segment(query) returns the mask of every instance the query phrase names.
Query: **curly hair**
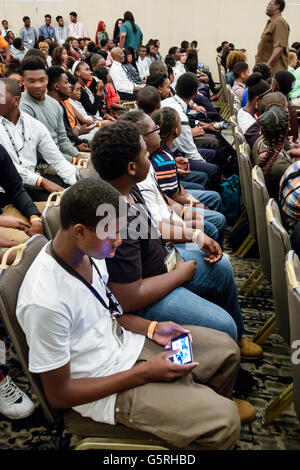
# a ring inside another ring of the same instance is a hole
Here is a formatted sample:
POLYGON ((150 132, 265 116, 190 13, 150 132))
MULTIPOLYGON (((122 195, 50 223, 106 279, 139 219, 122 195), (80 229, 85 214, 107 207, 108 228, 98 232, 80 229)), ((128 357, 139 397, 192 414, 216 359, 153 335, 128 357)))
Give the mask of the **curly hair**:
POLYGON ((112 181, 117 179, 127 173, 128 164, 133 161, 136 161, 141 151, 140 131, 136 123, 120 120, 110 126, 103 126, 95 135, 91 144, 91 159, 95 169, 102 178, 107 181, 112 181))
POLYGON ((169 107, 166 107, 159 110, 155 111, 151 117, 155 124, 159 126, 160 130, 161 146, 159 150, 163 148, 171 135, 173 130, 178 127, 179 116, 178 112, 174 109, 169 107))
POLYGON ((246 62, 246 57, 244 53, 238 50, 234 50, 230 52, 226 60, 226 69, 228 70, 232 70, 235 64, 241 62, 246 62))
POLYGON ((266 156, 260 161, 260 165, 265 167, 263 172, 265 177, 269 174, 278 156, 282 150, 288 133, 290 117, 289 116, 289 110, 277 105, 273 105, 259 117, 259 124, 260 124, 264 142, 268 149, 266 156))

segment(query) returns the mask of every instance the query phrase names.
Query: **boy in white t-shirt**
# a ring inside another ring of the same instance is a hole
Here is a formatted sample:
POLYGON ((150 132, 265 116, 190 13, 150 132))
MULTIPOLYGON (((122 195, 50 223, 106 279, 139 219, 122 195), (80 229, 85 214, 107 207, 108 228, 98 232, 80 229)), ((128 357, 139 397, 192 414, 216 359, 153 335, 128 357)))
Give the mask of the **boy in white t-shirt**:
MULTIPOLYGON (((240 357, 238 348, 228 335, 214 330, 193 326, 187 329, 172 322, 152 322, 131 314, 123 314, 120 306, 107 287, 108 276, 104 258, 113 257, 116 249, 121 244, 120 231, 126 224, 125 218, 119 213, 120 195, 111 185, 99 179, 88 179, 77 182, 64 193, 60 208, 61 227, 52 243, 43 248, 29 269, 20 290, 17 305, 17 317, 25 333, 29 348, 29 371, 40 374, 43 386, 50 405, 56 408, 73 408, 83 416, 111 424, 121 423, 129 427, 147 431, 178 447, 184 447, 194 441, 203 449, 232 449, 239 438, 240 422, 238 408, 230 398, 239 367, 240 357), (193 350, 196 363, 177 365, 168 359, 172 352, 164 349, 170 346, 171 339, 192 331, 193 336, 193 350), (108 221, 106 209, 113 210, 113 217, 108 221)), ((174 285, 181 283, 181 269, 176 269, 171 273, 174 285)))

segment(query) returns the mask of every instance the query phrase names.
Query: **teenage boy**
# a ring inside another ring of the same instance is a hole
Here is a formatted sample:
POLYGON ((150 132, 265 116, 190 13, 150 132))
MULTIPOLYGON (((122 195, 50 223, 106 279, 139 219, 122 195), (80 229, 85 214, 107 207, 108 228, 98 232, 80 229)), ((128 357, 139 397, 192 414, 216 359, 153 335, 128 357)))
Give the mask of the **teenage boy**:
MULTIPOLYGON (((240 363, 239 351, 234 342, 224 333, 198 327, 183 327, 172 322, 154 322, 129 314, 122 314, 122 310, 107 288, 108 275, 104 258, 112 259, 121 243, 120 231, 126 222, 119 214, 120 194, 107 183, 96 178, 78 182, 64 193, 61 203, 60 216, 61 227, 52 243, 42 249, 27 272, 19 293, 16 312, 18 320, 25 333, 29 349, 29 370, 40 375, 44 390, 51 406, 62 409, 72 408, 83 416, 112 425, 119 423, 131 428, 149 432, 172 445, 181 448, 188 446, 192 442, 200 449, 232 449, 238 440, 240 429, 240 415, 252 405, 236 399, 236 405, 230 398, 240 363), (187 333, 191 335, 195 362, 184 365, 175 364, 168 359, 175 351, 166 350, 172 339, 187 333), (107 225, 98 213, 102 206, 112 208, 115 214, 107 225)), ((182 267, 172 272, 173 284, 181 282, 182 267)), ((129 144, 133 151, 140 138, 136 129, 137 142, 129 144)))
POLYGON ((147 50, 146 46, 141 45, 139 48, 138 53, 138 59, 136 63, 139 74, 142 80, 146 79, 150 74, 149 69, 150 62, 149 61, 147 55, 147 50))
POLYGON ((250 73, 249 67, 248 64, 244 63, 238 63, 233 66, 234 81, 234 85, 232 86, 232 90, 237 98, 238 98, 239 102, 241 102, 244 92, 246 88, 246 84, 245 83, 250 73))
POLYGON ((129 209, 126 238, 116 252, 116 256, 108 261, 109 283, 125 312, 135 312, 144 318, 151 320, 173 320, 179 323, 199 325, 226 332, 234 339, 239 341, 242 357, 261 357, 263 349, 242 339, 243 331, 243 320, 238 302, 233 273, 228 257, 224 256, 218 244, 205 235, 200 230, 186 229, 169 223, 168 227, 164 220, 157 228, 136 184, 145 180, 148 174, 150 163, 146 145, 137 126, 130 122, 118 121, 116 124, 102 128, 93 139, 91 156, 94 167, 102 179, 111 183, 127 201, 129 209), (171 270, 170 257, 174 252, 167 253, 165 242, 170 241, 181 244, 188 243, 202 239, 202 251, 195 245, 179 248, 186 262, 178 262, 175 270, 171 270), (130 230, 139 222, 140 228, 140 236, 130 230), (160 234, 169 231, 169 238, 164 240, 160 234), (175 272, 181 271, 179 278, 175 272), (141 216, 136 220, 138 212, 141 216))
POLYGON ((37 31, 33 28, 31 26, 31 21, 29 17, 28 16, 24 16, 23 18, 24 26, 20 29, 19 36, 24 42, 24 43, 26 49, 31 49, 33 48, 38 37, 37 31))

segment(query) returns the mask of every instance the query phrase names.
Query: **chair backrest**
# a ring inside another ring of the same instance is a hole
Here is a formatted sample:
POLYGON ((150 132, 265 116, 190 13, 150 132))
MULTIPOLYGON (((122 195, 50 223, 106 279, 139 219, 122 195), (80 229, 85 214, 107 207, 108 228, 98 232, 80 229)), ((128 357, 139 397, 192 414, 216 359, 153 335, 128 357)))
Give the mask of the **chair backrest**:
POLYGON ((249 223, 250 233, 255 240, 256 238, 256 224, 254 206, 253 196, 252 181, 251 175, 252 167, 250 159, 250 149, 248 144, 243 144, 240 148, 238 156, 240 175, 240 182, 242 189, 243 202, 245 206, 247 213, 249 223))
POLYGON ((60 227, 60 202, 63 192, 59 193, 51 193, 47 201, 46 206, 42 214, 42 221, 45 235, 49 240, 53 239, 60 227))
MULTIPOLYGON (((58 414, 49 406, 45 397, 39 376, 35 374, 31 374, 28 369, 28 347, 24 333, 19 324, 16 315, 16 308, 19 290, 28 269, 40 251, 48 241, 43 235, 35 235, 26 242, 23 246, 23 251, 21 259, 16 266, 8 266, 1 265, 0 278, 0 309, 3 322, 11 339, 19 358, 20 362, 27 377, 41 405, 45 415, 49 422, 54 422, 58 414)), ((9 250, 13 251, 15 247, 9 250)))
POLYGON ((290 343, 290 331, 289 318, 288 301, 285 276, 284 272, 286 255, 291 250, 290 238, 283 226, 278 205, 277 204, 274 199, 270 199, 266 208, 266 216, 271 266, 271 276, 273 295, 275 303, 276 316, 277 324, 279 328, 280 334, 289 345, 290 343))
POLYGON ((226 89, 228 99, 228 103, 231 116, 232 115, 234 114, 234 105, 235 97, 230 85, 227 84, 226 89))
POLYGON ((260 256, 260 261, 264 275, 269 282, 271 282, 271 265, 269 248, 266 215, 266 207, 270 198, 265 183, 264 176, 262 170, 259 166, 255 166, 252 170, 252 179, 253 197, 256 225, 256 232, 260 256))
POLYGON ((78 171, 77 180, 80 180, 88 178, 99 178, 99 176, 94 167, 92 163, 91 158, 89 158, 84 166, 80 167, 79 167, 78 171))
POLYGON ((294 392, 294 399, 297 415, 300 422, 300 346, 300 262, 298 257, 294 251, 290 251, 286 258, 286 276, 288 297, 290 328, 290 337, 292 357, 294 392))

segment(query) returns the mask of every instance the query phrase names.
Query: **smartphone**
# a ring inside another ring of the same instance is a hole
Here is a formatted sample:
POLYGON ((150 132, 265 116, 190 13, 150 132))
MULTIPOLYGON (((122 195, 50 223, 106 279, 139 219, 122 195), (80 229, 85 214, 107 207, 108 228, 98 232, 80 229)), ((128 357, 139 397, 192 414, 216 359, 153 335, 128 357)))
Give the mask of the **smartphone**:
POLYGON ((189 335, 185 334, 171 340, 171 344, 172 350, 174 350, 178 351, 176 354, 170 357, 170 360, 175 363, 181 365, 192 363, 194 363, 192 350, 189 335))

